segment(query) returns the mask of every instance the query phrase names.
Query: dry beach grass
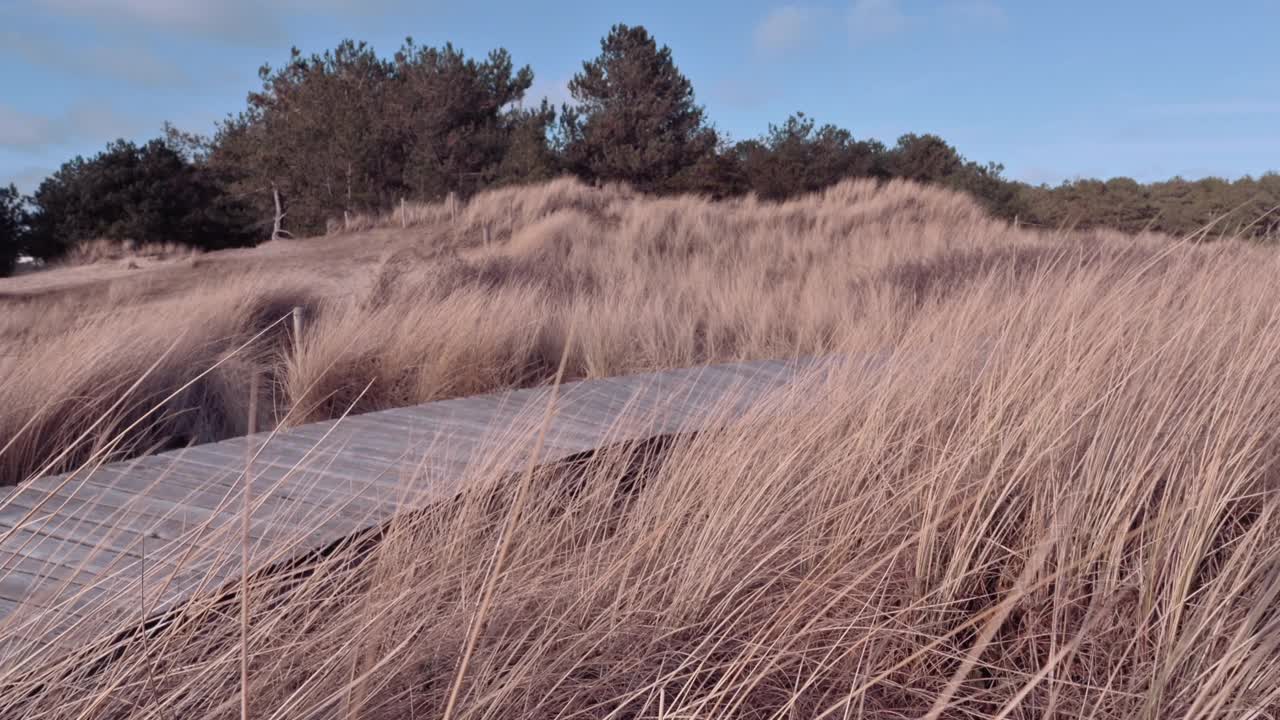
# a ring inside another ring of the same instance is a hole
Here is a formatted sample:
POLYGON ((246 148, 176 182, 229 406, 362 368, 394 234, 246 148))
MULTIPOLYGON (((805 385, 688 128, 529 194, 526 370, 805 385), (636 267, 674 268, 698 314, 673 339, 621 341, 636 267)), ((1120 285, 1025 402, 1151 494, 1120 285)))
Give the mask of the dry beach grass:
MULTIPOLYGON (((1019 232, 988 218, 964 196, 906 184, 848 183, 819 196, 776 205, 746 201, 716 204, 693 198, 651 199, 617 188, 596 190, 568 180, 481 195, 451 219, 443 205, 409 209, 410 227, 401 229, 399 215, 353 220, 362 233, 163 262, 123 276, 112 266, 95 276, 79 267, 0 283, 0 456, 0 483, 12 485, 35 472, 67 470, 102 448, 119 457, 150 448, 216 439, 243 431, 249 377, 264 378, 263 421, 331 418, 371 381, 356 410, 377 409, 548 381, 569 324, 582 328, 567 369, 570 380, 708 362, 820 353, 862 334, 881 344, 906 323, 925 299, 1001 265, 1020 273, 1065 246, 1059 239, 1019 232), (295 305, 307 307, 308 331, 298 347, 277 322, 295 305), (216 369, 171 399, 167 396, 221 361, 216 369), (137 424, 137 428, 108 449, 119 428, 137 424), (267 334, 246 351, 239 347, 264 329, 267 334), (163 406, 139 424, 141 414, 159 404, 163 406)), ((1086 259, 1111 250, 1086 237, 1075 248, 1086 259)))
POLYGON ((437 208, 404 230, 394 214, 334 243, 379 243, 335 278, 323 248, 298 250, 276 266, 248 254, 217 263, 206 285, 93 288, 98 303, 119 312, 85 320, 81 296, 34 296, 21 301, 53 313, 38 325, 5 319, 1 335, 23 349, 4 369, 6 460, 14 481, 70 446, 72 465, 193 373, 226 362, 150 419, 130 442, 151 444, 240 432, 251 372, 264 372, 264 422, 291 421, 549 380, 563 356, 569 378, 718 360, 886 349, 890 360, 873 371, 856 366, 800 384, 745 420, 661 445, 615 448, 582 463, 509 479, 477 467, 460 499, 395 521, 375 543, 336 549, 299 577, 260 577, 222 611, 193 599, 193 621, 149 641, 135 640, 107 670, 89 674, 77 657, 0 671, 0 706, 23 717, 239 717, 242 696, 253 718, 653 718, 1267 718, 1280 712, 1280 333, 1275 249, 1228 242, 1196 247, 1167 239, 1013 231, 955 195, 904 185, 851 185, 782 206, 642 198, 565 183, 481 196, 451 221, 437 208), (313 316, 300 347, 271 325, 297 303, 313 316), (235 613, 249 610, 246 639, 235 613))

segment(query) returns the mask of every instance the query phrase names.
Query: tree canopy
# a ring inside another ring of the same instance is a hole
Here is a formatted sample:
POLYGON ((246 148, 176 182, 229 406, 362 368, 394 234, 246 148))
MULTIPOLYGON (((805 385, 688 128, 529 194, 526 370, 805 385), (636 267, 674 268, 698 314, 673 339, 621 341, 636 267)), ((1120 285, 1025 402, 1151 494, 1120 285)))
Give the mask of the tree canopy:
POLYGON ((781 125, 771 125, 763 139, 740 142, 735 149, 735 154, 742 165, 750 190, 763 199, 780 200, 801 193, 815 192, 850 177, 887 177, 885 149, 878 141, 856 141, 849 131, 829 124, 818 127, 813 119, 800 112, 791 116, 781 125))
POLYGON ((14 185, 10 184, 6 187, 0 187, 0 277, 8 276, 13 272, 15 261, 25 250, 28 218, 23 199, 14 185))
POLYGON ((13 187, 0 190, 0 269, 8 270, 19 247, 41 258, 57 257, 78 241, 99 237, 183 243, 203 248, 228 247, 266 239, 279 230, 297 237, 320 232, 346 213, 383 211, 402 199, 438 200, 453 192, 465 196, 496 185, 544 180, 567 172, 591 182, 622 182, 651 193, 695 192, 719 199, 751 193, 768 202, 814 192, 849 178, 904 179, 942 185, 971 194, 998 216, 1045 226, 1104 226, 1132 232, 1150 229, 1188 237, 1203 229, 1261 238, 1280 236, 1280 174, 1228 181, 1213 178, 1141 184, 1130 179, 1080 180, 1053 187, 1009 181, 1001 164, 972 162, 938 135, 907 133, 890 146, 798 112, 756 137, 733 141, 717 132, 696 100, 693 83, 677 66, 672 51, 642 27, 617 24, 601 39, 599 55, 586 60, 567 86, 573 100, 557 110, 545 99, 525 105, 535 74, 500 47, 477 60, 450 44, 423 47, 408 37, 392 57, 381 57, 366 43, 346 39, 330 50, 308 56, 292 48, 284 65, 260 67, 261 87, 247 94, 244 108, 223 120, 209 138, 165 126, 165 137, 138 145, 120 139, 92 159, 74 158, 43 182, 31 198, 21 198, 13 187))
POLYGON ((250 244, 253 240, 252 220, 244 207, 226 193, 223 182, 212 169, 192 163, 158 138, 140 146, 123 140, 112 143, 101 153, 89 159, 77 156, 41 183, 31 199, 34 206, 27 245, 31 254, 39 258, 56 258, 78 242, 99 238, 141 242, 173 242, 205 249, 216 249, 250 244))
POLYGON ((716 133, 705 123, 703 107, 696 105, 692 83, 676 67, 669 46, 660 47, 644 27, 616 24, 601 42, 601 55, 583 63, 582 70, 568 83, 570 92, 576 104, 565 107, 561 125, 566 166, 582 177, 594 180, 626 182, 644 191, 662 190, 683 171, 705 160, 716 149, 716 133))
POLYGON ((404 196, 435 200, 453 191, 468 192, 502 181, 534 180, 551 175, 545 133, 554 115, 547 106, 529 111, 516 107, 534 79, 530 67, 516 68, 506 50, 495 50, 480 62, 448 44, 441 48, 418 46, 410 37, 391 60, 380 59, 369 45, 346 40, 333 50, 307 57, 293 48, 288 64, 276 70, 265 64, 260 70, 263 89, 248 95, 248 108, 222 124, 213 142, 212 162, 232 171, 242 192, 254 200, 263 215, 270 213, 277 192, 284 197, 290 226, 296 234, 320 231, 335 213, 381 210, 404 196))
POLYGON ((1232 181, 1215 178, 1192 180, 1178 178, 1144 185, 1124 176, 1107 180, 1083 179, 1055 186, 1023 187, 1022 191, 1031 221, 1051 227, 1107 227, 1129 232, 1151 230, 1183 237, 1212 237, 1224 234, 1258 238, 1280 238, 1280 174, 1269 173, 1257 178, 1245 177, 1232 181))

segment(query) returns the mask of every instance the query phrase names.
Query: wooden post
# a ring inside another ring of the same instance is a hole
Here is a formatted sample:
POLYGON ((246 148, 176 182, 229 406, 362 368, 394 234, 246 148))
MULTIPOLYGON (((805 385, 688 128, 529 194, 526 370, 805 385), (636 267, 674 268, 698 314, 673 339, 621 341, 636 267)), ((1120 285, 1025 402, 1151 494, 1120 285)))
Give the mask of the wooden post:
POLYGON ((1015 230, 1019 229, 1019 216, 1015 215, 1013 226, 1015 230))
POLYGON ((455 193, 451 191, 447 197, 447 201, 451 222, 456 222, 457 208, 457 202, 455 193))
POLYGON ((292 310, 292 318, 293 340, 295 351, 301 346, 303 317, 303 308, 300 306, 294 306, 292 310))
POLYGON ((402 196, 400 204, 400 212, 402 228, 407 228, 407 215, 405 198, 402 196))
POLYGON ((344 221, 344 231, 350 231, 350 219, 349 212, 345 209, 343 213, 344 221))

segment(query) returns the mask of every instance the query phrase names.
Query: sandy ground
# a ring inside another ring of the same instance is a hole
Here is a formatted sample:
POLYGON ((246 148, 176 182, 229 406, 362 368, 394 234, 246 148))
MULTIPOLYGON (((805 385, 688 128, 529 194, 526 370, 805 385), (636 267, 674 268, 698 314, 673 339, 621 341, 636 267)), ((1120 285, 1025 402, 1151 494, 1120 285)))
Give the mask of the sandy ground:
POLYGON ((351 276, 353 268, 379 263, 394 248, 427 239, 423 230, 411 228, 409 230, 383 229, 340 235, 268 242, 253 248, 233 249, 173 258, 133 257, 85 265, 63 266, 55 265, 0 280, 0 300, 29 300, 60 295, 122 282, 171 283, 192 274, 206 274, 212 270, 234 271, 237 265, 246 269, 267 266, 282 271, 304 267, 338 283, 351 276))

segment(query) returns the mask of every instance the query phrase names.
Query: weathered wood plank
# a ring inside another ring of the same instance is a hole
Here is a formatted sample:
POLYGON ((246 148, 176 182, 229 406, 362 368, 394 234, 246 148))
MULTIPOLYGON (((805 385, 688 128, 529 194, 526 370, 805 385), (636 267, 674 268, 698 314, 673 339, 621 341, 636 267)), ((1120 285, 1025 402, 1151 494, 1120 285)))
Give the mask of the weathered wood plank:
POLYGON ((607 445, 677 432, 697 431, 741 416, 816 363, 803 359, 730 364, 567 383, 560 388, 531 388, 363 414, 167 452, 146 458, 102 466, 91 473, 42 478, 0 497, 0 659, 38 656, 40 649, 64 645, 99 628, 179 603, 233 581, 241 571, 245 456, 257 452, 251 468, 249 554, 251 571, 390 520, 402 511, 453 497, 473 472, 513 472, 528 463, 554 393, 556 399, 538 462, 550 462, 607 445))

